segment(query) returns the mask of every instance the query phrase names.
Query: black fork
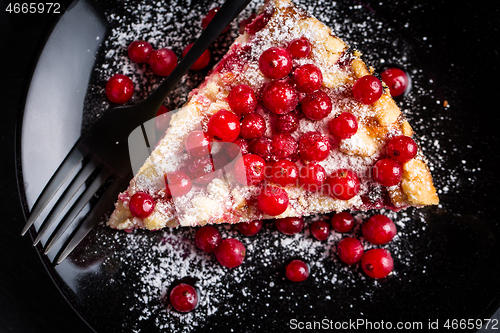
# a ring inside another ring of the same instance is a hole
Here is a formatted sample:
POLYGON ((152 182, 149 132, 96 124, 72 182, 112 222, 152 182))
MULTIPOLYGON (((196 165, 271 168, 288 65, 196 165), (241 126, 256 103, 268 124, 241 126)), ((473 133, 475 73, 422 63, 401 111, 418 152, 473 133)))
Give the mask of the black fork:
POLYGON ((56 265, 63 261, 111 207, 119 192, 125 188, 133 175, 129 155, 128 138, 130 133, 140 125, 143 129, 145 140, 148 140, 143 124, 156 116, 158 110, 169 94, 193 64, 209 46, 247 5, 252 0, 227 0, 193 46, 172 72, 150 96, 137 105, 110 109, 94 124, 86 135, 78 140, 49 181, 34 204, 27 222, 22 231, 23 236, 37 220, 45 217, 34 241, 35 246, 48 231, 52 230, 44 248, 45 255, 50 251, 91 200, 95 201, 87 215, 71 234, 60 249, 54 260, 56 265), (58 221, 57 227, 53 228, 54 221, 58 221))

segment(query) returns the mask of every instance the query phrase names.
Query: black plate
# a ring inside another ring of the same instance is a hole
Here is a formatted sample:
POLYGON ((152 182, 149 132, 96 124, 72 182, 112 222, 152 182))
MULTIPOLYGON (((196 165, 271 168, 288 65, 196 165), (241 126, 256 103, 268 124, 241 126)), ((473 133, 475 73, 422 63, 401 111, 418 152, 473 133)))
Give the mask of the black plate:
MULTIPOLYGON (((298 2, 328 25, 353 47, 363 52, 367 63, 380 70, 389 65, 401 66, 411 74, 414 84, 409 95, 398 101, 416 131, 423 149, 428 157, 441 199, 440 206, 392 214, 399 228, 398 238, 386 246, 395 258, 394 274, 378 282, 361 274, 359 267, 348 267, 335 260, 333 247, 341 236, 333 233, 327 242, 314 241, 307 231, 295 236, 284 237, 269 223, 258 236, 250 238, 241 237, 234 228, 220 228, 224 236, 238 237, 247 245, 248 254, 244 265, 232 270, 222 269, 212 257, 202 254, 193 244, 194 231, 185 229, 127 234, 98 226, 66 261, 54 268, 44 261, 60 290, 86 322, 97 332, 205 331, 210 328, 220 331, 255 331, 260 328, 280 330, 293 329, 295 322, 323 321, 324 326, 363 320, 375 323, 419 322, 425 327, 436 320, 442 325, 449 319, 488 319, 500 304, 500 258, 496 167, 498 152, 498 136, 494 125, 498 119, 498 108, 494 102, 497 65, 494 44, 498 33, 486 23, 497 23, 494 10, 449 2, 413 5, 367 1, 348 2, 308 1, 298 2), (201 305, 189 314, 178 314, 160 299, 180 279, 187 279, 200 289, 201 305), (312 275, 306 282, 295 284, 287 281, 283 273, 284 264, 297 256, 311 264, 312 275)), ((118 71, 132 76, 139 88, 132 103, 144 97, 159 80, 144 66, 135 66, 127 60, 125 50, 129 42, 138 38, 148 39, 156 48, 170 46, 178 56, 200 31, 199 22, 204 12, 212 6, 208 1, 134 1, 76 2, 62 17, 50 36, 37 65, 28 94, 18 139, 19 179, 26 214, 49 177, 77 138, 108 106, 103 91, 105 80, 118 71)), ((203 79, 203 73, 192 73, 166 103, 172 108, 180 106, 189 90, 203 79)), ((232 32, 220 37, 212 49, 216 61, 234 37, 235 25, 232 32)), ((357 214, 358 222, 370 214, 357 214)), ((241 16, 249 15, 255 4, 241 16)))

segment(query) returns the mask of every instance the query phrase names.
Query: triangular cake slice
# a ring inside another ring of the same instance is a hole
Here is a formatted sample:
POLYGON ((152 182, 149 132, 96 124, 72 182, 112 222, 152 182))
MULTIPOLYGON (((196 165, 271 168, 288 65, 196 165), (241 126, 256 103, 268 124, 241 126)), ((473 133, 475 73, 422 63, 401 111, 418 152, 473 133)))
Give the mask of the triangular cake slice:
POLYGON ((271 0, 265 4, 259 15, 250 23, 199 87, 191 92, 187 103, 172 116, 169 129, 128 187, 120 196, 107 225, 119 229, 143 228, 153 230, 165 227, 190 226, 219 223, 235 223, 260 219, 308 215, 336 211, 387 208, 397 210, 412 206, 435 205, 439 202, 430 172, 421 151, 411 138, 413 131, 384 85, 378 97, 376 85, 371 86, 372 72, 361 59, 359 52, 351 52, 343 41, 332 34, 329 28, 287 0, 271 0))

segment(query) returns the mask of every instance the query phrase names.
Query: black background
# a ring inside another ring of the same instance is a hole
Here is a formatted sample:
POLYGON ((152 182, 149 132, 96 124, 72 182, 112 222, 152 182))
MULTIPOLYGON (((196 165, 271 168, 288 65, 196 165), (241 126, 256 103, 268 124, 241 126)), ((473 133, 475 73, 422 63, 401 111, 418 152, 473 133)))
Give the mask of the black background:
MULTIPOLYGON (((0 94, 1 138, 0 207, 2 212, 0 239, 0 332, 91 332, 59 293, 46 272, 28 236, 21 237, 20 232, 25 222, 17 190, 15 170, 15 125, 23 106, 26 90, 39 52, 58 16, 53 14, 10 14, 4 11, 9 1, 0 1, 0 71, 1 79, 0 94)), ((477 152, 469 152, 466 160, 480 160, 483 178, 480 190, 470 185, 470 203, 464 211, 471 214, 480 214, 481 218, 491 223, 495 241, 499 234, 498 201, 498 183, 499 140, 498 129, 500 108, 499 79, 500 40, 499 27, 499 5, 492 1, 459 2, 451 1, 429 1, 429 5, 422 6, 422 11, 413 10, 412 29, 406 33, 408 39, 427 36, 433 47, 421 50, 421 57, 428 59, 444 85, 450 81, 467 87, 465 94, 459 97, 463 104, 460 109, 469 120, 466 131, 472 137, 462 139, 482 143, 487 148, 477 152)), ((388 10, 386 17, 393 17, 396 26, 409 5, 391 2, 381 4, 377 1, 371 1, 378 10, 388 10)), ((467 248, 467 238, 457 256, 464 256, 465 261, 474 262, 475 251, 467 248)), ((491 315, 500 300, 496 299, 490 308, 486 309, 485 315, 491 315)), ((498 276, 500 267, 491 267, 491 272, 498 276)), ((70 1, 62 1, 63 10, 70 1)), ((455 124, 450 124, 448 130, 452 131, 455 124)), ((492 291, 492 295, 498 293, 498 287, 492 291)))

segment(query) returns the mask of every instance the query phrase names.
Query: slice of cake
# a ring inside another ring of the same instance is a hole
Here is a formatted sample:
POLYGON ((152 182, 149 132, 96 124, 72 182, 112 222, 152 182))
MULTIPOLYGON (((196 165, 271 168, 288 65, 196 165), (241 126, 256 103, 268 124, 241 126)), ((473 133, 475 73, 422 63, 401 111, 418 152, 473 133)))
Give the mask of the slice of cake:
POLYGON ((145 228, 150 230, 178 226, 195 226, 217 223, 235 223, 260 219, 300 216, 336 211, 387 208, 397 210, 412 206, 436 205, 439 201, 424 156, 412 137, 412 129, 391 97, 388 88, 379 81, 361 59, 358 51, 351 52, 343 41, 332 34, 329 28, 287 0, 271 0, 265 4, 260 13, 234 42, 227 53, 209 74, 201 85, 190 93, 187 103, 171 116, 170 127, 125 191, 121 193, 107 225, 119 229, 145 228))

